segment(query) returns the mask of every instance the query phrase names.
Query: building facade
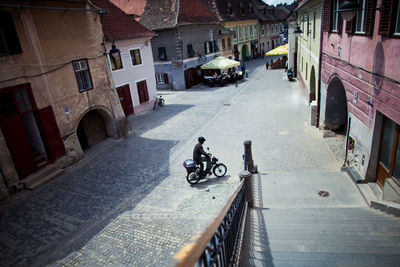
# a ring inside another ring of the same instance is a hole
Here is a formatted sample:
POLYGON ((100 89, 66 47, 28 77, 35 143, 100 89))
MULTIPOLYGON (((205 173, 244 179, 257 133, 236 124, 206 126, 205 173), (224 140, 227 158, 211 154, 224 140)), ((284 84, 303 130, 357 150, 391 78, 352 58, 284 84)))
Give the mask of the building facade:
POLYGON ((215 0, 215 5, 223 27, 228 30, 234 32, 233 41, 233 49, 234 59, 243 62, 259 56, 259 34, 258 36, 259 28, 258 19, 255 14, 255 9, 252 2, 247 1, 233 0, 225 1, 219 0, 215 0))
POLYGON ((5 183, 0 186, 2 195, 8 194, 15 185, 25 184, 32 175, 48 165, 56 165, 61 168, 70 165, 84 156, 84 149, 93 145, 110 136, 117 137, 126 133, 126 121, 116 92, 111 83, 111 78, 107 73, 107 59, 104 55, 103 35, 100 23, 100 14, 104 12, 85 1, 76 2, 60 1, 50 8, 47 1, 36 1, 34 5, 30 2, 25 6, 23 2, 17 5, 12 1, 7 2, 3 1, 0 5, 2 34, 0 77, 0 126, 0 161, 5 183))
POLYGON ((400 137, 399 133, 400 123, 400 72, 398 66, 398 56, 400 52, 400 18, 399 1, 373 0, 365 0, 359 1, 359 8, 353 18, 347 17, 345 21, 340 13, 336 12, 340 3, 336 0, 323 0, 323 48, 322 53, 320 122, 330 129, 335 130, 345 127, 349 133, 348 138, 348 164, 354 165, 364 179, 369 182, 377 182, 383 189, 383 199, 400 203, 400 137))
POLYGON ((157 33, 152 40, 152 49, 155 72, 157 85, 157 89, 163 89, 182 90, 202 82, 203 77, 200 66, 220 55, 219 33, 221 29, 219 21, 216 15, 213 11, 211 2, 203 0, 186 1, 178 0, 161 1, 153 0, 139 1, 113 0, 111 1, 127 13, 137 18, 138 21, 147 28, 157 33))
POLYGON ((105 38, 105 45, 106 51, 110 51, 114 46, 117 52, 108 54, 111 72, 113 79, 125 116, 139 113, 151 109, 153 106, 157 93, 152 51, 151 44, 151 40, 156 34, 138 23, 135 19, 129 16, 117 7, 107 0, 92 0, 97 6, 108 11, 102 17, 102 26, 105 38))
MULTIPOLYGON (((315 101, 317 96, 316 91, 318 79, 320 51, 321 13, 321 1, 315 0, 304 0, 296 10, 297 14, 297 25, 299 25, 302 33, 297 35, 297 76, 300 80, 302 88, 305 90, 306 96, 308 103, 315 101)), ((313 117, 311 125, 316 125, 315 117, 314 119, 313 117)))

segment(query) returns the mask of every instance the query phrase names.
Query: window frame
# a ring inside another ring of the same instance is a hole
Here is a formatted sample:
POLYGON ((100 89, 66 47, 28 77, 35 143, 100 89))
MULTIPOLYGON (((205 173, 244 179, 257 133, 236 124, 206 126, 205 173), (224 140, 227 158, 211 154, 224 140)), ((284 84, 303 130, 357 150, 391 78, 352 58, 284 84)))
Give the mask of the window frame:
POLYGON ((366 1, 368 0, 357 0, 363 2, 361 9, 357 10, 355 17, 355 34, 365 34, 365 30, 366 26, 365 27, 366 17, 366 1), (359 21, 360 15, 361 17, 361 21, 359 21))
POLYGON ((131 49, 130 52, 132 66, 135 66, 143 64, 143 61, 142 61, 140 48, 134 48, 136 49, 131 49), (138 51, 138 58, 139 56, 140 63, 136 63, 136 57, 135 57, 136 55, 131 54, 136 52, 134 51, 138 51))
POLYGON ((116 57, 113 56, 115 55, 109 54, 109 58, 111 66, 111 70, 114 71, 118 70, 123 69, 123 64, 121 54, 122 53, 118 52, 118 56, 116 57), (120 65, 118 66, 117 67, 117 62, 116 60, 118 57, 120 65))
POLYGON ((72 65, 75 76, 77 83, 78 89, 80 93, 88 91, 94 89, 93 83, 90 70, 89 64, 87 59, 85 58, 83 59, 81 59, 72 61, 72 65), (78 74, 80 78, 81 77, 80 74, 83 73, 84 73, 88 75, 88 77, 91 86, 87 88, 80 88, 79 82, 78 79, 78 74), (84 70, 76 70, 74 66, 74 64, 78 62, 83 62, 81 61, 85 61, 86 65, 87 68, 84 70))

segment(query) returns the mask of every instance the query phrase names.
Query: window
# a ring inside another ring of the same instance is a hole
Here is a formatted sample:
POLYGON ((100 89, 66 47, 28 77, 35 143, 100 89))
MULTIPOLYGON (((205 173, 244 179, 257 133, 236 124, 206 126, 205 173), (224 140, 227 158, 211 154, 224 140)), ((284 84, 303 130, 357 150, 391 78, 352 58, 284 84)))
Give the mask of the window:
POLYGON ((309 15, 308 13, 306 18, 307 28, 307 36, 309 36, 310 31, 309 26, 310 22, 309 24, 309 15))
POLYGON ((232 48, 231 43, 231 38, 227 38, 227 45, 228 49, 231 49, 232 48))
POLYGON ((72 63, 73 67, 78 86, 80 92, 83 92, 88 90, 93 89, 91 77, 89 69, 87 59, 82 59, 84 60, 74 61, 72 63))
POLYGON ((270 41, 267 41, 267 51, 271 50, 270 49, 270 41))
POLYGON ((119 54, 109 54, 110 61, 111 63, 111 67, 113 71, 124 68, 123 67, 120 52, 117 53, 119 54))
POLYGON ((225 49, 225 39, 220 40, 222 41, 221 46, 222 44, 222 49, 225 49))
POLYGON ((254 35, 253 34, 253 28, 250 24, 249 28, 250 32, 250 36, 254 35))
POLYGON ((258 35, 258 25, 255 24, 254 27, 254 31, 256 38, 258 35))
POLYGON ((149 101, 149 97, 148 93, 147 84, 145 80, 141 81, 136 83, 137 87, 138 94, 139 98, 139 102, 142 103, 149 101))
POLYGON ((22 51, 11 14, 7 12, 0 12, 0 56, 4 56, 22 53, 22 51))
POLYGON ((164 47, 159 47, 158 50, 158 56, 160 61, 166 61, 167 59, 166 48, 164 47))
POLYGON ((316 27, 316 12, 314 12, 313 15, 313 39, 315 39, 316 27))
POLYGON ((168 74, 166 73, 157 73, 156 76, 156 80, 157 84, 167 84, 169 83, 168 78, 168 74))
POLYGON ((196 53, 195 52, 193 48, 192 44, 187 44, 187 49, 188 57, 194 57, 196 53))
POLYGON ((279 32, 278 28, 279 30, 278 24, 275 25, 277 35, 279 32))
POLYGON ((247 38, 248 34, 248 27, 249 26, 245 25, 245 35, 247 38))
POLYGON ((333 0, 332 2, 333 4, 332 13, 333 11, 332 16, 332 26, 331 30, 334 31, 338 31, 338 17, 339 13, 335 11, 338 9, 339 4, 339 0, 333 0))
POLYGON ((271 34, 270 33, 270 25, 267 25, 267 35, 271 34))
POLYGON ((274 25, 271 25, 271 32, 273 35, 274 31, 274 25))
POLYGON ((140 53, 140 50, 138 49, 133 49, 135 50, 131 50, 130 53, 132 61, 133 66, 134 65, 137 65, 142 64, 140 53))
POLYGON ((397 7, 395 19, 396 23, 394 33, 396 34, 400 34, 400 4, 398 3, 397 2, 397 7))
POLYGON ((265 29, 263 24, 262 29, 262 35, 263 37, 265 33, 265 29))
POLYGON ((356 27, 355 31, 359 33, 364 33, 365 27, 364 28, 365 18, 365 0, 359 0, 359 7, 360 5, 361 9, 357 10, 356 17, 356 27))
POLYGON ((400 36, 400 5, 399 1, 382 1, 381 8, 381 12, 379 28, 379 34, 386 36, 391 35, 400 36))
POLYGON ((237 26, 235 26, 234 29, 234 37, 233 35, 234 39, 237 39, 237 26))

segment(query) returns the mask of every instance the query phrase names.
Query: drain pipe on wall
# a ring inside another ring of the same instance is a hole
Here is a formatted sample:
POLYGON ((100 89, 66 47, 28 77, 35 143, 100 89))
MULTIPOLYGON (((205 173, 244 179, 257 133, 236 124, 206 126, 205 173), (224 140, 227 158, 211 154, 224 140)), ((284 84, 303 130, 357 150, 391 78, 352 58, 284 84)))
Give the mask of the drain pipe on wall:
POLYGON ((347 164, 346 163, 348 155, 349 138, 350 129, 351 125, 351 117, 348 117, 348 124, 346 134, 346 141, 345 154, 345 158, 343 164, 342 168, 343 167, 347 164))
POLYGON ((0 173, 3 179, 3 181, 8 190, 10 194, 14 194, 14 191, 12 187, 10 187, 10 185, 8 183, 2 168, 0 165, 0 173))

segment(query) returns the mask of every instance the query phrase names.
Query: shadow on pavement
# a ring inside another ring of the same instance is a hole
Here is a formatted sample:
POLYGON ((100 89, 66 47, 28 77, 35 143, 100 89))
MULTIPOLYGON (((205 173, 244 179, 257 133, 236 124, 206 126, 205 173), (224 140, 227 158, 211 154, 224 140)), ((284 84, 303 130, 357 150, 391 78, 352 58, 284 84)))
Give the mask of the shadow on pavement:
MULTIPOLYGON (((251 179, 253 179, 252 190, 253 188, 253 207, 248 207, 246 219, 244 235, 239 266, 264 266, 273 267, 272 254, 264 217, 263 210, 268 210, 268 208, 263 208, 263 203, 261 181, 263 175, 257 174, 253 174, 251 179)), ((264 177, 265 180, 268 177, 264 177)))
MULTIPOLYGON (((0 261, 2 266, 43 266, 65 256, 84 245, 88 240, 101 230, 114 218, 125 211, 132 209, 135 205, 155 188, 168 175, 170 150, 176 145, 177 141, 144 138, 133 134, 122 140, 107 139, 110 144, 92 148, 87 154, 86 158, 67 170, 65 174, 33 191, 27 191, 12 198, 0 206, 0 248, 1 252, 0 261)), ((153 111, 130 119, 136 129, 141 132, 145 132, 156 127, 166 120, 191 107, 190 105, 168 105, 162 108, 162 112, 153 111)))

